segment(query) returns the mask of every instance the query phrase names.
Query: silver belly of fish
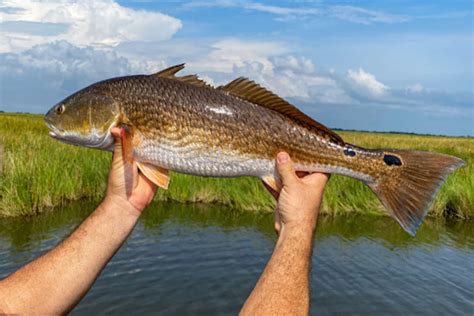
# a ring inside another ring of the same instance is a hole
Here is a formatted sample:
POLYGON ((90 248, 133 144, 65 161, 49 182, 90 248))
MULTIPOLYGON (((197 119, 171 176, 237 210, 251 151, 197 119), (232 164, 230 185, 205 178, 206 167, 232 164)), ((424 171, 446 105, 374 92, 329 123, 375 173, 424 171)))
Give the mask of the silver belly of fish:
MULTIPOLYGON (((193 144, 183 147, 179 147, 170 143, 162 142, 158 144, 152 141, 145 141, 139 147, 134 149, 134 155, 138 161, 152 164, 167 169, 183 173, 201 176, 224 177, 251 176, 262 177, 275 174, 275 160, 259 159, 252 157, 247 157, 240 153, 219 149, 221 148, 203 150, 203 148, 197 144, 193 144)), ((311 166, 298 164, 295 164, 295 169, 300 171, 334 173, 353 177, 361 180, 367 183, 373 183, 373 178, 365 174, 357 172, 347 168, 336 166, 317 164, 311 166)))
POLYGON ((163 142, 156 144, 154 142, 146 141, 133 151, 137 160, 159 166, 166 169, 173 170, 178 172, 202 176, 224 177, 247 176, 254 176, 261 177, 265 175, 273 173, 274 167, 274 160, 260 159, 253 157, 247 157, 236 152, 227 151, 217 148, 204 150, 198 145, 190 145, 185 147, 181 147, 163 142))

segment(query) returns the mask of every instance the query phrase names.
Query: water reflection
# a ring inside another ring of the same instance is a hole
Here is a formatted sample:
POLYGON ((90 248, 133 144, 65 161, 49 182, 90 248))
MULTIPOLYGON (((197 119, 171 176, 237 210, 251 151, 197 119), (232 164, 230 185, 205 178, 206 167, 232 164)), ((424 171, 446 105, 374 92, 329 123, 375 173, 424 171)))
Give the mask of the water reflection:
MULTIPOLYGON (((91 291, 73 313, 88 315, 99 311, 103 314, 152 314, 171 315, 182 314, 205 315, 236 314, 255 284, 271 253, 276 239, 273 229, 271 214, 260 214, 231 210, 221 206, 190 204, 168 204, 156 203, 145 212, 132 235, 102 273, 91 291)), ((318 224, 313 260, 312 279, 312 314, 319 315, 348 314, 355 315, 378 314, 411 314, 424 315, 441 314, 460 315, 469 314, 474 308, 472 265, 474 261, 474 222, 447 222, 431 219, 425 222, 415 238, 408 235, 390 218, 370 216, 342 216, 337 218, 321 217, 318 224)), ((0 219, 0 278, 51 248, 72 231, 95 207, 97 203, 79 202, 52 213, 30 218, 0 219)))
MULTIPOLYGON (((422 225, 416 236, 412 237, 403 231, 395 221, 386 217, 361 215, 348 215, 337 217, 321 216, 318 223, 317 234, 317 239, 323 239, 336 236, 348 241, 352 241, 362 238, 375 239, 385 242, 388 247, 406 247, 424 244, 434 246, 449 242, 452 247, 474 249, 474 221, 464 221, 427 218, 422 225)), ((191 227, 201 227, 218 226, 222 231, 246 228, 256 229, 271 239, 275 239, 272 223, 273 218, 271 214, 263 213, 244 212, 230 209, 224 206, 203 204, 159 203, 154 202, 144 213, 141 218, 140 223, 146 231, 152 234, 159 234, 161 226, 168 221, 191 227)), ((33 217, 11 218, 0 219, 0 237, 7 241, 16 251, 23 251, 34 248, 42 241, 57 237, 58 231, 71 229, 76 226, 97 206, 97 202, 82 201, 71 204, 63 209, 33 217)))

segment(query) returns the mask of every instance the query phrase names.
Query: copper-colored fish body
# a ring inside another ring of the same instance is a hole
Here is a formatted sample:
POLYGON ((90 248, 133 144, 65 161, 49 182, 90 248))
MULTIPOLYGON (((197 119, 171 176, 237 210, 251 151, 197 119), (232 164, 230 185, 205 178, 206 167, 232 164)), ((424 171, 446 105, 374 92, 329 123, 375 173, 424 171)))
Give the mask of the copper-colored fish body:
MULTIPOLYGON (((455 157, 435 153, 397 150, 370 150, 345 143, 339 135, 306 115, 278 96, 245 78, 239 78, 224 86, 216 88, 210 87, 194 75, 179 77, 175 75, 184 65, 176 65, 153 75, 140 75, 109 79, 88 87, 55 106, 47 115, 46 120, 58 139, 59 130, 87 130, 87 120, 84 113, 93 111, 99 113, 100 123, 95 122, 91 116, 89 130, 103 132, 95 138, 102 139, 99 146, 97 142, 90 146, 110 150, 110 128, 126 123, 133 148, 133 158, 143 166, 143 171, 163 187, 167 187, 169 179, 164 170, 173 170, 194 175, 228 177, 249 175, 259 177, 278 190, 278 177, 275 172, 274 158, 278 152, 285 151, 290 154, 298 170, 312 172, 316 171, 346 175, 363 181, 376 193, 391 215, 409 232, 413 234, 426 213, 434 195, 449 173, 464 163, 455 157), (65 113, 59 113, 59 106, 65 106, 65 113), (74 127, 74 122, 83 127, 74 127)), ((87 141, 80 139, 79 144, 87 146, 87 141)), ((72 139, 64 136, 64 141, 74 143, 72 139)))

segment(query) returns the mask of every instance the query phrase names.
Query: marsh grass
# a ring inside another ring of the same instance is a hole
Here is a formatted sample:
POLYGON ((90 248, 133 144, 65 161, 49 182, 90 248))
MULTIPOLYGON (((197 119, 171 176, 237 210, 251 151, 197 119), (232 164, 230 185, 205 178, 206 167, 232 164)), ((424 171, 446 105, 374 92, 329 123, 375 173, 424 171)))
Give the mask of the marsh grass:
MULTIPOLYGON (((47 211, 73 200, 83 199, 98 200, 103 196, 111 157, 110 153, 85 148, 66 145, 50 138, 41 116, 25 114, 0 114, 0 147, 3 147, 3 168, 0 178, 0 216, 32 215, 47 211)), ((429 214, 433 216, 448 216, 467 218, 474 216, 474 138, 461 138, 356 132, 339 132, 346 141, 357 145, 375 148, 393 147, 435 151, 457 156, 467 161, 467 166, 450 176, 438 195, 429 214)), ((256 211, 270 211, 275 204, 258 179, 248 177, 234 178, 204 178, 173 173, 169 191, 159 190, 156 199, 188 203, 199 202, 225 204, 237 209, 256 211)), ((380 214, 383 208, 373 193, 363 184, 347 177, 333 176, 327 187, 322 212, 327 214, 368 213, 380 214)))

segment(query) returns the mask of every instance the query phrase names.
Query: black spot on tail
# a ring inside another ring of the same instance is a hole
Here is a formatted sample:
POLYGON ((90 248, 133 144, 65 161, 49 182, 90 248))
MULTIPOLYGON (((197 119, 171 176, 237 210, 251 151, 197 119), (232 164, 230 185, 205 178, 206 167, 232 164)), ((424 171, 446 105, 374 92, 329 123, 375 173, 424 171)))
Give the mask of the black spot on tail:
POLYGON ((384 162, 389 166, 395 165, 397 166, 401 166, 402 164, 401 160, 397 157, 393 155, 389 155, 385 154, 383 158, 384 162))

